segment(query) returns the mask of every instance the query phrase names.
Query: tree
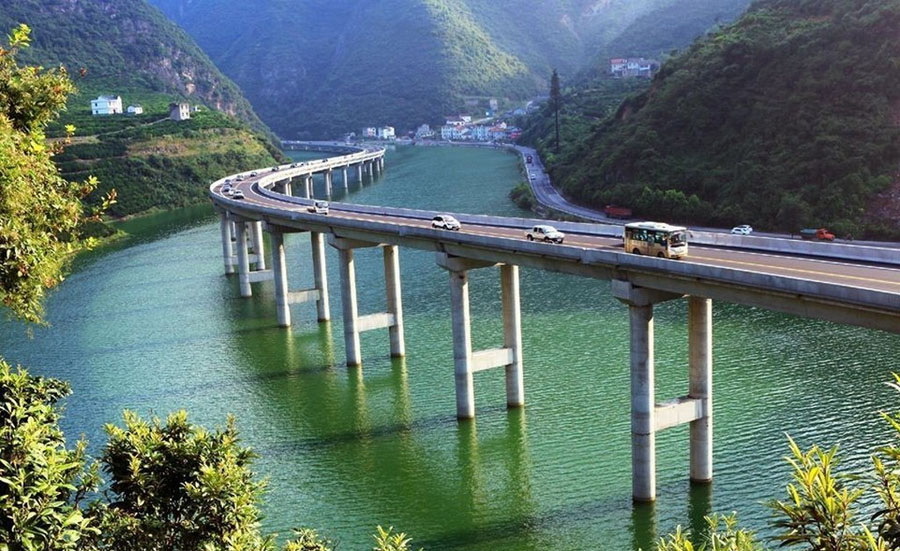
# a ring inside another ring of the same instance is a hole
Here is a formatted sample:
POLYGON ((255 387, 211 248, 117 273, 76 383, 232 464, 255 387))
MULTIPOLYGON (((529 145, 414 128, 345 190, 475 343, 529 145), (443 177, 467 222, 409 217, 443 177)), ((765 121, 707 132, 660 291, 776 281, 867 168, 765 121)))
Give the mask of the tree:
POLYGON ((555 115, 555 151, 558 155, 560 149, 559 110, 562 102, 562 97, 560 88, 559 77, 556 69, 554 69, 551 76, 550 93, 550 103, 555 115))
POLYGON ((66 448, 63 434, 58 425, 60 415, 56 402, 71 392, 69 386, 62 381, 32 376, 22 369, 14 370, 0 359, 0 549, 62 551, 91 549, 90 543, 98 532, 96 514, 82 508, 86 494, 96 488, 98 481, 96 468, 85 469, 85 442, 79 442, 73 451, 66 448))
POLYGON ((109 550, 181 551, 219 550, 248 551, 271 548, 271 537, 260 536, 258 502, 265 483, 254 481, 250 465, 255 456, 249 448, 241 446, 233 418, 229 418, 225 428, 211 431, 189 423, 186 411, 170 414, 165 423, 155 417, 147 421, 127 410, 124 414, 125 428, 107 425, 109 439, 101 458, 104 470, 110 477, 108 511, 103 525, 104 539, 109 550))
POLYGON ((84 244, 77 239, 79 225, 84 219, 81 199, 95 188, 97 182, 91 177, 85 182, 69 182, 61 178, 51 158, 54 149, 46 144, 44 127, 64 109, 68 96, 74 92, 74 86, 63 68, 48 70, 32 66, 19 67, 15 59, 16 52, 29 46, 30 30, 26 25, 21 25, 8 36, 9 49, 0 47, 0 300, 17 316, 29 322, 41 322, 43 313, 42 301, 46 290, 62 281, 64 266, 74 252, 84 244))

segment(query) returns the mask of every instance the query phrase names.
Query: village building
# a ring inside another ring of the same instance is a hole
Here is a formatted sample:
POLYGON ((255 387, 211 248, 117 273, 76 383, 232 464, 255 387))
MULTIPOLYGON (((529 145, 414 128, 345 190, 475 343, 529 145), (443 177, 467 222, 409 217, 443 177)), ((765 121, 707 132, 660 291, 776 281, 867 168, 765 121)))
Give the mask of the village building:
POLYGON ((415 139, 429 139, 434 137, 435 133, 428 124, 421 124, 417 129, 415 133, 415 139))
POLYGON ((637 77, 650 78, 659 70, 660 64, 658 60, 639 58, 610 58, 610 73, 613 77, 620 78, 637 77))
POLYGON ((190 111, 190 105, 187 103, 170 103, 169 108, 169 118, 176 121, 187 120, 191 118, 190 111))
POLYGON ((123 112, 122 107, 122 101, 120 96, 102 95, 90 102, 92 115, 105 115, 120 114, 123 112))
POLYGON ((143 109, 141 105, 136 104, 134 105, 130 105, 126 108, 126 112, 131 115, 136 115, 143 114, 143 109))

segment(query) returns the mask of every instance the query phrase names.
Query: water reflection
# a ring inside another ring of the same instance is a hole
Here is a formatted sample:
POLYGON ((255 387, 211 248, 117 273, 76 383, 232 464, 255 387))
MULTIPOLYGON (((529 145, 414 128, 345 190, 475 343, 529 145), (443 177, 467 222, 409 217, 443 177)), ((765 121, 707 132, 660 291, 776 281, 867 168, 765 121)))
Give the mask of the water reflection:
POLYGON ((658 524, 656 507, 656 503, 634 503, 631 516, 632 549, 637 550, 649 551, 653 548, 658 538, 658 524))
POLYGON ((705 534, 707 525, 705 518, 713 514, 712 505, 713 484, 709 483, 691 483, 688 496, 688 514, 693 543, 698 544, 703 534, 705 534))

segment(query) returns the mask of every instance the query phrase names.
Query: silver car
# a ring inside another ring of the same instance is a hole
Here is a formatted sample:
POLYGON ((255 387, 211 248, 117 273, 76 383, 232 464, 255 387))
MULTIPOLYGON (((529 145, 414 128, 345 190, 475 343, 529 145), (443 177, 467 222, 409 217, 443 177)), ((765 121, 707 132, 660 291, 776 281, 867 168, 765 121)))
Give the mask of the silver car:
POLYGON ((460 222, 451 215, 444 214, 435 216, 432 220, 432 228, 449 230, 454 231, 458 231, 461 227, 460 222))
POLYGON ((539 240, 537 241, 550 242, 560 244, 564 242, 565 235, 554 227, 549 225, 536 225, 526 232, 526 239, 530 241, 539 240))

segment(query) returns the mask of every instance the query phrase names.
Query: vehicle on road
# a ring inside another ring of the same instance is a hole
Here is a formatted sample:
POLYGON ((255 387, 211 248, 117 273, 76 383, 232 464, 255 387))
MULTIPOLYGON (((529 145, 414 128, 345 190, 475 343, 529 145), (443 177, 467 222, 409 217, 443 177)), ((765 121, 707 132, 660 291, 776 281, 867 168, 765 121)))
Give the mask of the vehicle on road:
POLYGON ((603 213, 610 218, 616 218, 620 219, 629 218, 632 216, 632 209, 625 207, 618 206, 614 205, 606 205, 603 209, 603 213))
POLYGON ((233 191, 232 195, 231 195, 233 199, 243 199, 246 197, 245 196, 242 190, 238 189, 233 191))
POLYGON ((808 228, 800 230, 800 237, 805 240, 824 241, 834 241, 835 235, 825 228, 808 228))
POLYGON ((278 166, 274 166, 269 170, 272 172, 276 172, 280 170, 280 167, 278 166))
POLYGON ((257 171, 253 171, 250 173, 250 177, 254 177, 258 176, 258 172, 257 171))
POLYGON ((531 155, 527 155, 526 158, 526 163, 528 164, 532 164, 533 162, 533 156, 531 155))
POLYGON ((753 232, 753 228, 749 225, 739 225, 731 229, 731 234, 740 235, 748 235, 753 232))
POLYGON ((688 232, 686 228, 657 222, 633 222, 625 225, 623 237, 625 251, 633 254, 654 256, 662 258, 679 259, 688 255, 688 232))
POLYGON ((241 174, 239 174, 234 178, 236 181, 240 181, 244 180, 244 176, 241 174))
POLYGON ((327 215, 329 212, 329 202, 322 200, 316 200, 307 208, 308 212, 327 215))
POLYGON ((554 227, 550 225, 536 225, 526 232, 526 239, 530 241, 539 240, 537 241, 551 242, 560 244, 564 242, 565 235, 554 227))
POLYGON ((226 183, 222 186, 221 191, 222 193, 227 196, 231 196, 234 190, 233 186, 229 183, 226 183))
POLYGON ((461 228, 461 224, 455 217, 445 214, 434 216, 431 224, 432 228, 449 230, 453 231, 457 231, 461 228))

